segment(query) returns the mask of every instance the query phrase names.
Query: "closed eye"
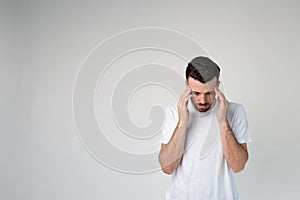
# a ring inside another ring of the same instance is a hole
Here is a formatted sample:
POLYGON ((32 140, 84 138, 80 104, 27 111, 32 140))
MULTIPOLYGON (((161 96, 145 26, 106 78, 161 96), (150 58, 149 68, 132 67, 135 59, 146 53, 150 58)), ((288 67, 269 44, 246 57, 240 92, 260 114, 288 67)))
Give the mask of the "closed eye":
POLYGON ((193 91, 192 91, 192 95, 195 95, 197 96, 201 93, 193 91))
POLYGON ((213 96, 211 95, 215 95, 215 91, 211 91, 206 94, 213 96))
MULTIPOLYGON (((215 91, 211 91, 203 94, 206 96, 211 95, 211 96, 215 95, 215 91)), ((192 91, 191 94, 194 95, 199 96, 197 95, 202 94, 200 92, 192 91)))

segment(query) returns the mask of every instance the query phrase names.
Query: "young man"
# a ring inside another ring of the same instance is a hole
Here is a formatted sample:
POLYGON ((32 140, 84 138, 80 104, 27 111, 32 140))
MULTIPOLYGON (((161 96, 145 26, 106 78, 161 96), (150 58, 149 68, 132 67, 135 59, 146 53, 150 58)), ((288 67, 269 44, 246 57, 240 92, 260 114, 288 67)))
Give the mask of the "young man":
POLYGON ((246 114, 242 105, 237 103, 229 102, 224 95, 219 89, 219 81, 220 69, 216 63, 206 57, 201 56, 193 59, 188 65, 186 69, 186 89, 182 94, 177 105, 170 106, 166 109, 165 122, 162 130, 161 147, 159 155, 159 162, 164 173, 172 174, 172 179, 166 194, 166 199, 191 200, 234 200, 239 199, 232 174, 243 170, 248 159, 247 143, 251 141, 246 114))

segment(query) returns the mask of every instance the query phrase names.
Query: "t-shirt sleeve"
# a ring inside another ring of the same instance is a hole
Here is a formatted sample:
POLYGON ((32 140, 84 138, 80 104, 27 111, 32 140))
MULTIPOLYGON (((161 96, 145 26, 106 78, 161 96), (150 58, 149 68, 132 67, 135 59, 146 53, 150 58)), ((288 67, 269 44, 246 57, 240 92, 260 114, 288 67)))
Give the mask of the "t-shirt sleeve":
POLYGON ((175 105, 171 105, 166 107, 165 112, 164 122, 161 133, 161 138, 159 142, 162 143, 167 144, 170 140, 176 127, 178 121, 178 117, 177 108, 175 105))
POLYGON ((231 127, 234 134, 236 138, 239 143, 248 143, 252 141, 251 137, 250 136, 250 132, 247 118, 245 108, 241 105, 239 103, 235 111, 232 122, 232 126, 231 127))

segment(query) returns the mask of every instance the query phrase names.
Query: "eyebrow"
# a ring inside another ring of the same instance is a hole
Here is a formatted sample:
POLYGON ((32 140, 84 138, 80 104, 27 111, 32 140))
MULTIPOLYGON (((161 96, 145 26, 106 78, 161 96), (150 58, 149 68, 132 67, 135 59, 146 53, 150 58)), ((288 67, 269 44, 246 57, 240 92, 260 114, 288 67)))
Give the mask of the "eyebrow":
POLYGON ((196 91, 192 91, 192 93, 197 94, 195 95, 202 94, 208 94, 216 92, 212 90, 213 91, 209 91, 205 93, 198 92, 196 91))

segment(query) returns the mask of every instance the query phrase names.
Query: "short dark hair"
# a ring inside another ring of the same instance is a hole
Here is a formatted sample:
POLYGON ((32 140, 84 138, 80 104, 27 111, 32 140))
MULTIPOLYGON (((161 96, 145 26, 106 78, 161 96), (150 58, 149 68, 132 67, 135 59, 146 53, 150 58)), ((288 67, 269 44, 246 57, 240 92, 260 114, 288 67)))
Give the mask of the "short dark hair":
POLYGON ((186 69, 186 79, 187 81, 189 77, 191 77, 201 82, 201 83, 205 83, 211 80, 215 77, 219 80, 220 73, 220 69, 218 65, 209 58, 208 57, 200 56, 195 58, 188 64, 188 65, 186 69))

